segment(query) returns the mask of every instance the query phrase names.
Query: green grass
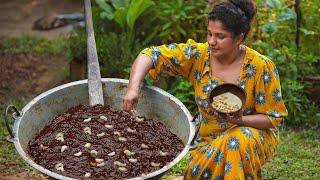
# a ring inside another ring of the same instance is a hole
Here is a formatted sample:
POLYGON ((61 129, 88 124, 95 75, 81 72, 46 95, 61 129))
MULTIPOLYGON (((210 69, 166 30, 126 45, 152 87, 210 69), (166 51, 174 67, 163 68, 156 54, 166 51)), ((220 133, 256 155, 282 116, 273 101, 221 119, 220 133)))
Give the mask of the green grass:
MULTIPOLYGON (((7 142, 6 138, 9 134, 4 123, 4 120, 3 115, 5 111, 6 106, 10 104, 15 105, 20 111, 24 104, 25 106, 24 102, 20 101, 10 101, 12 102, 8 102, 8 104, 1 104, 0 107, 1 116, 0 119, 1 120, 0 127, 0 172, 7 174, 11 174, 23 171, 28 171, 32 170, 31 167, 26 164, 20 157, 15 149, 14 145, 11 143, 7 142)), ((13 118, 11 118, 11 113, 9 117, 10 126, 12 129, 13 123, 13 118)))
MULTIPOLYGON (((316 130, 302 130, 298 132, 288 129, 281 132, 281 141, 275 155, 263 168, 264 179, 320 179, 320 133, 316 130)), ((6 174, 11 174, 23 171, 31 172, 32 168, 23 161, 16 151, 14 146, 6 141, 6 137, 8 133, 3 123, 3 116, 1 116, 0 137, 1 140, 0 145, 0 172, 4 172, 6 174)), ((182 175, 187 165, 186 158, 184 158, 181 162, 171 169, 171 171, 162 179, 172 179, 170 175, 182 175)), ((25 105, 25 102, 19 101, 13 101, 9 103, 0 105, 0 110, 3 115, 6 105, 13 104, 20 109, 25 105)), ((11 127, 13 123, 11 119, 11 127)))
POLYGON ((305 130, 298 133, 289 130, 285 130, 281 135, 282 135, 280 144, 276 153, 269 163, 266 164, 263 171, 265 179, 320 179, 320 138, 319 131, 305 130))
POLYGON ((61 38, 52 40, 47 39, 43 37, 27 35, 23 35, 25 36, 17 37, 6 37, 4 36, 0 37, 0 50, 5 53, 28 53, 32 52, 34 53, 55 54, 63 54, 67 55, 67 51, 66 50, 68 46, 67 47, 66 39, 61 38))

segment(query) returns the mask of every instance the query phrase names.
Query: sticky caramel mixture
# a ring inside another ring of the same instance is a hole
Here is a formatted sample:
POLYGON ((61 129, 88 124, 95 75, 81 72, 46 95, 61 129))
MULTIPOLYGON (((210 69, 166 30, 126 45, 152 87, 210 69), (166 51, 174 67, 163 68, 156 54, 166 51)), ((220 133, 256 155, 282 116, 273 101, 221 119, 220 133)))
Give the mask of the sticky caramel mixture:
POLYGON ((29 153, 36 163, 52 171, 65 176, 80 179, 88 178, 91 179, 123 179, 137 177, 157 170, 173 160, 183 149, 184 145, 182 141, 161 123, 151 119, 143 118, 138 119, 123 111, 117 111, 108 106, 99 105, 92 107, 80 105, 69 109, 67 112, 57 116, 47 124, 41 132, 34 139, 29 142, 28 147, 29 153))

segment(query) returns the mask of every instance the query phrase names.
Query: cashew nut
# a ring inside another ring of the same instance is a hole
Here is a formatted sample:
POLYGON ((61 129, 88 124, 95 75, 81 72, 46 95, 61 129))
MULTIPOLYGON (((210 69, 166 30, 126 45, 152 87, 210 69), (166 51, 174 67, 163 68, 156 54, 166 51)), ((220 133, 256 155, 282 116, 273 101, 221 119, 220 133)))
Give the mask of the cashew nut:
POLYGON ((160 156, 166 156, 170 154, 168 152, 164 152, 160 150, 159 154, 160 152, 160 156))
POLYGON ((87 148, 91 147, 91 143, 87 143, 83 146, 87 148))
POLYGON ((89 178, 91 175, 91 173, 87 173, 83 176, 86 178, 89 178))
POLYGON ((118 169, 123 172, 126 172, 128 170, 124 167, 119 167, 118 169))
POLYGON ((113 129, 113 125, 110 125, 106 124, 105 127, 109 129, 113 129))
POLYGON ((114 156, 115 154, 115 152, 112 152, 107 155, 109 156, 114 156))
POLYGON ((64 142, 64 137, 63 133, 58 133, 57 135, 56 133, 55 139, 58 140, 62 142, 64 142))
POLYGON ((90 153, 90 155, 95 157, 96 155, 97 157, 98 152, 95 150, 91 150, 90 153))
POLYGON ((99 134, 96 135, 99 137, 101 137, 105 135, 105 133, 103 132, 99 134))
POLYGON ((105 160, 103 159, 96 159, 94 160, 98 163, 101 163, 105 160))
POLYGON ((101 119, 105 121, 108 121, 108 118, 104 116, 100 116, 100 120, 101 119))
POLYGON ((99 163, 98 162, 97 166, 100 167, 104 166, 106 164, 103 162, 99 163))
POLYGON ((61 148, 61 152, 64 152, 68 147, 65 145, 64 144, 61 148))
POLYGON ((143 149, 148 149, 149 148, 146 144, 142 143, 141 146, 143 149))
POLYGON ((74 154, 74 156, 81 156, 82 154, 82 152, 80 150, 79 152, 74 154))
POLYGON ((90 122, 92 118, 89 117, 89 118, 83 120, 83 122, 86 122, 84 123, 89 122, 90 122))
POLYGON ((124 153, 128 156, 134 155, 135 153, 130 151, 126 149, 125 151, 124 149, 124 153))
POLYGON ((127 165, 124 163, 122 163, 118 161, 114 161, 114 165, 116 165, 122 167, 123 167, 127 165))
POLYGON ((86 127, 83 129, 85 134, 91 134, 91 128, 90 127, 86 127))
POLYGON ((55 169, 58 171, 62 171, 63 173, 64 169, 64 165, 61 163, 59 163, 55 165, 55 169))
POLYGON ((116 131, 114 131, 114 135, 116 135, 121 136, 120 132, 116 131))
POLYGON ((137 159, 133 159, 131 158, 130 157, 129 162, 134 163, 138 162, 137 161, 137 159))
POLYGON ((161 164, 162 163, 157 163, 151 162, 151 166, 155 167, 159 167, 161 164))
POLYGON ((119 137, 119 139, 118 137, 119 141, 126 142, 128 140, 124 137, 119 137))
POLYGON ((135 133, 136 131, 136 130, 129 128, 127 128, 127 131, 130 133, 135 133))

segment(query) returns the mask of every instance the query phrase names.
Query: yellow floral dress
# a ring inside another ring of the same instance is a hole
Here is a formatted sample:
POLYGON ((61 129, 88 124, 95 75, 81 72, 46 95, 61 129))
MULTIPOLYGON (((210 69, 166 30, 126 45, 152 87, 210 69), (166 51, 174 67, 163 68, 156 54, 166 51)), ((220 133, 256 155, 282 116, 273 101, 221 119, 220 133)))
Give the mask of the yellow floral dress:
POLYGON ((158 79, 160 74, 164 73, 175 76, 180 75, 188 79, 193 85, 195 92, 195 98, 200 114, 200 132, 201 140, 196 149, 191 151, 188 163, 188 167, 185 173, 185 179, 262 179, 261 168, 264 163, 268 160, 275 150, 278 143, 277 130, 281 124, 284 117, 287 116, 287 111, 281 96, 281 90, 278 72, 275 66, 271 60, 250 48, 245 46, 245 55, 244 60, 237 84, 239 86, 245 90, 247 94, 244 115, 257 114, 264 114, 268 116, 274 128, 272 129, 261 130, 250 127, 242 126, 226 123, 219 123, 216 116, 212 114, 212 108, 210 105, 208 97, 211 90, 216 86, 223 83, 219 78, 212 76, 210 72, 209 53, 208 43, 197 43, 192 40, 188 40, 187 43, 162 45, 162 46, 146 48, 141 52, 151 57, 154 64, 154 68, 150 70, 149 74, 154 80, 158 79))

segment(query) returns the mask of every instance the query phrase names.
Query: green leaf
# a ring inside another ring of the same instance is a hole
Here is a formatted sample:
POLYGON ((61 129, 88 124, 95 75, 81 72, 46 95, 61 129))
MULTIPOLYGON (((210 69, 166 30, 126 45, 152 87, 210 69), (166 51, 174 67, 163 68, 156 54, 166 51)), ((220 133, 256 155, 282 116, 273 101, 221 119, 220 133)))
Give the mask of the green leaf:
POLYGON ((277 28, 276 24, 274 23, 276 22, 270 22, 266 24, 262 27, 262 31, 267 34, 272 34, 276 32, 277 28))
POLYGON ((111 20, 115 17, 114 16, 113 14, 110 14, 106 12, 102 12, 100 15, 101 18, 109 18, 107 19, 111 20))
POLYGON ((101 9, 104 9, 102 10, 109 12, 107 13, 112 13, 113 11, 112 7, 108 4, 107 4, 105 0, 96 0, 96 2, 101 9))
POLYGON ((165 30, 169 28, 172 24, 171 22, 167 22, 167 23, 163 25, 162 30, 165 30))
POLYGON ((114 18, 117 23, 120 24, 121 27, 124 28, 126 24, 126 21, 127 11, 128 13, 127 8, 122 7, 118 9, 117 9, 114 14, 114 18))
POLYGON ((129 5, 129 0, 113 0, 111 1, 114 8, 117 9, 121 8, 122 7, 128 7, 129 5))
POLYGON ((149 0, 132 0, 130 6, 128 10, 127 17, 127 23, 130 29, 132 30, 134 26, 135 22, 140 15, 145 11, 152 5, 153 5, 153 1, 149 0))
POLYGON ((304 33, 304 35, 315 35, 316 33, 314 31, 308 30, 304 28, 300 28, 300 31, 304 33))
POLYGON ((281 9, 282 6, 280 1, 278 0, 267 0, 267 5, 273 8, 277 9, 281 9))
POLYGON ((186 31, 180 26, 177 26, 178 29, 180 33, 184 35, 185 37, 187 35, 186 31))
POLYGON ((294 20, 296 20, 296 14, 293 10, 289 10, 285 12, 282 12, 279 16, 279 21, 294 20))
POLYGON ((178 0, 178 7, 183 7, 184 1, 182 0, 178 0))
POLYGON ((109 18, 107 19, 112 20, 114 15, 113 14, 113 10, 111 6, 104 1, 106 0, 96 0, 96 2, 101 9, 103 9, 103 11, 100 15, 101 18, 109 18))

